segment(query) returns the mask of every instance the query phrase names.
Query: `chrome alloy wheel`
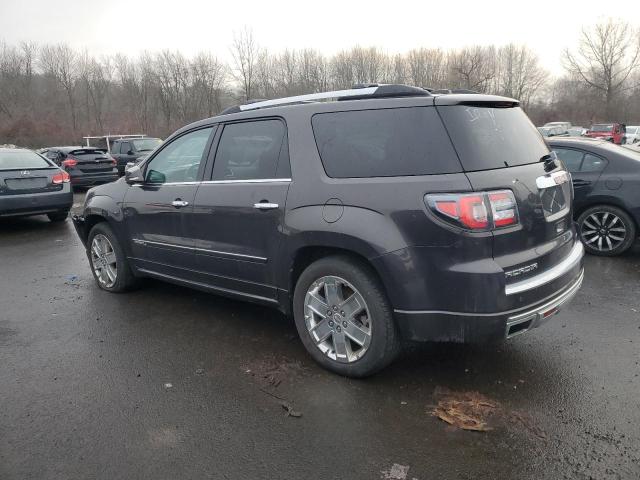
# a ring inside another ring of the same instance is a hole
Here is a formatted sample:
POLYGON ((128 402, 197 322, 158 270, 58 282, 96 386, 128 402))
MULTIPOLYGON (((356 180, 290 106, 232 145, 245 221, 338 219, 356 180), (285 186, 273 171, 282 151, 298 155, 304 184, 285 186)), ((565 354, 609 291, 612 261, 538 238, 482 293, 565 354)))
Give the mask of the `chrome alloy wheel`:
POLYGON ((113 246, 107 237, 102 234, 97 234, 93 239, 91 245, 91 264, 94 271, 99 282, 103 287, 110 288, 114 285, 117 279, 117 266, 116 255, 113 246))
POLYGON ((595 212, 583 220, 581 227, 581 235, 585 244, 594 249, 600 251, 609 251, 613 250, 622 244, 626 240, 627 230, 624 224, 618 216, 610 212, 595 212))
POLYGON ((315 281, 307 291, 304 302, 305 323, 311 337, 319 350, 330 359, 343 363, 353 362, 361 358, 366 352, 371 342, 372 327, 370 314, 367 306, 362 296, 353 285, 341 278, 333 276, 325 276, 315 281))

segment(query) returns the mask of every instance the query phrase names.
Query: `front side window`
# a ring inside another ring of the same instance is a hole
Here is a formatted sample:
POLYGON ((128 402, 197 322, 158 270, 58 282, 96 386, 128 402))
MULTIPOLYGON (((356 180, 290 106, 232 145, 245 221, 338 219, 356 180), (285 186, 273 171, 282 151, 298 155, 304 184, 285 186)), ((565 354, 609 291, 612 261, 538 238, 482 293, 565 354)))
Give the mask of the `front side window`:
POLYGON ((239 123, 225 125, 219 143, 214 161, 213 180, 247 180, 285 178, 289 177, 288 168, 289 161, 288 156, 286 129, 282 121, 274 119, 239 123))
POLYGON ((181 136, 167 144, 149 163, 146 170, 145 181, 149 183, 168 183, 196 181, 198 177, 198 172, 203 158, 206 145, 213 128, 209 127, 191 132, 181 136))

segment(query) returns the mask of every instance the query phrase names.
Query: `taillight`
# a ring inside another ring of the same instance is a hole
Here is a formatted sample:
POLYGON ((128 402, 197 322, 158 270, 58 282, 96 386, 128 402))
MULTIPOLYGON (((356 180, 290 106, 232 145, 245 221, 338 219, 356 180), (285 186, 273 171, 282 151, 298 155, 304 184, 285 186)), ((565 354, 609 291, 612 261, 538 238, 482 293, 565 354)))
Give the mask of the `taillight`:
POLYGON ((66 183, 70 182, 70 176, 67 172, 63 171, 61 171, 61 172, 54 175, 52 179, 52 183, 55 184, 59 184, 66 183))
POLYGON ((70 158, 68 158, 62 162, 62 165, 65 167, 74 167, 78 164, 77 160, 70 158))
POLYGON ((428 194, 425 199, 427 204, 438 217, 459 227, 476 231, 484 231, 516 225, 519 223, 517 205, 513 193, 509 190, 471 193, 467 194, 428 194))

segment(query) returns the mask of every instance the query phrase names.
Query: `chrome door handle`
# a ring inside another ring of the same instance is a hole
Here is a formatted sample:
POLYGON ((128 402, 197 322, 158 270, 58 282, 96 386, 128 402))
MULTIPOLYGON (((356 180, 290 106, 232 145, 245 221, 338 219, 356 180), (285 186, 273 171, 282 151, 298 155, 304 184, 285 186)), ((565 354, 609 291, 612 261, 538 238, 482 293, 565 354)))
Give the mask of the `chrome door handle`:
POLYGON ((172 206, 176 208, 180 208, 185 207, 189 205, 189 202, 180 200, 181 199, 177 199, 172 202, 172 206))
POLYGON ((262 203, 256 203, 254 204, 254 208, 262 210, 267 210, 276 209, 280 206, 276 203, 260 202, 262 203))

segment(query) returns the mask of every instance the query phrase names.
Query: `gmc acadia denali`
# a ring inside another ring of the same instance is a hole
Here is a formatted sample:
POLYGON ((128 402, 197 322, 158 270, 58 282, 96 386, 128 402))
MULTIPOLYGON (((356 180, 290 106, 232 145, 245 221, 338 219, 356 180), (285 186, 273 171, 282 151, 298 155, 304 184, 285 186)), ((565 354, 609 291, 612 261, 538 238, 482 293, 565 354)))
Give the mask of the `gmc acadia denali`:
POLYGON ((82 215, 73 218, 99 288, 118 293, 133 287, 141 277, 150 277, 276 307, 294 318, 301 340, 315 361, 332 371, 355 377, 370 375, 390 363, 400 350, 401 340, 472 342, 510 338, 542 324, 577 292, 583 279, 583 250, 572 221, 572 189, 570 177, 513 98, 464 93, 437 94, 414 86, 373 84, 340 91, 248 103, 180 129, 141 164, 130 169, 121 180, 89 190, 82 215))

